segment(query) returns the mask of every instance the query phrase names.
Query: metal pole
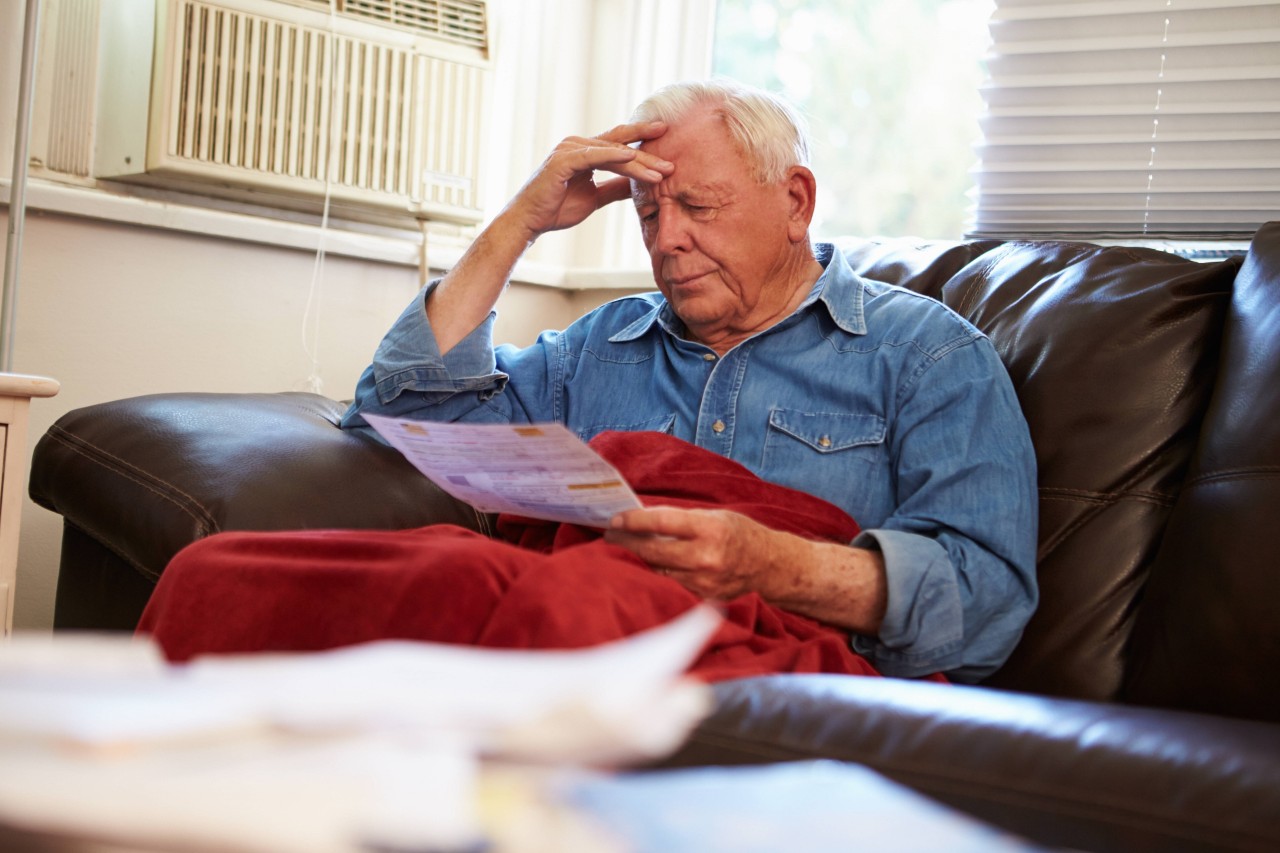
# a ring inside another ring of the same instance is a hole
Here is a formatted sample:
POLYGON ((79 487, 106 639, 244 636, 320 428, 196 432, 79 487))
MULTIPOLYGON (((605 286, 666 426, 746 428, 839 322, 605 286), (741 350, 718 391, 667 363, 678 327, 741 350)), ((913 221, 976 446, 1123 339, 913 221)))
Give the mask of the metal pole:
POLYGON ((39 13, 39 0, 27 0, 25 13, 18 113, 14 144, 14 155, 10 187, 8 227, 2 299, 0 303, 0 372, 12 372, 17 292, 23 230, 25 222, 25 197, 31 105, 33 99, 34 79, 39 13))

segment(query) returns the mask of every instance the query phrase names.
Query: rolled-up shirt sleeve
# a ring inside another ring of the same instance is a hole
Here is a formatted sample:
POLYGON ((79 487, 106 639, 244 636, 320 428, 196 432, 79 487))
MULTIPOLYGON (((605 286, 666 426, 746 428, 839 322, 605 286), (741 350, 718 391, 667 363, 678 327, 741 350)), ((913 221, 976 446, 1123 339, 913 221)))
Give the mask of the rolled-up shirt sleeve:
POLYGON ((390 416, 406 416, 436 407, 457 408, 456 412, 436 411, 431 419, 452 420, 503 390, 509 377, 497 368, 492 339, 495 312, 491 312, 476 328, 442 357, 427 317, 424 303, 439 281, 432 281, 420 292, 393 324, 378 346, 373 360, 358 381, 352 403, 340 422, 343 429, 369 429, 362 415, 366 412, 390 416))
POLYGON ((955 669, 962 664, 964 640, 964 614, 952 563, 945 549, 927 536, 882 529, 862 532, 853 542, 853 546, 879 551, 886 561, 887 607, 878 637, 854 636, 854 649, 871 660, 886 674, 914 677, 955 669))

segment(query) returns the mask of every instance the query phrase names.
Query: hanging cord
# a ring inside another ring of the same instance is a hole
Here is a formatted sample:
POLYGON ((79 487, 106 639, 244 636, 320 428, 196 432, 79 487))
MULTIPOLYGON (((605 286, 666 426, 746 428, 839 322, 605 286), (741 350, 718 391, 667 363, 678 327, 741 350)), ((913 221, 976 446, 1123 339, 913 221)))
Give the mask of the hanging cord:
POLYGON ((328 72, 328 129, 329 137, 324 156, 324 199, 311 280, 302 320, 302 348, 309 361, 310 372, 302 384, 303 390, 318 394, 323 394, 320 361, 321 318, 323 273, 325 258, 325 241, 329 220, 333 178, 332 171, 336 162, 333 153, 337 140, 336 108, 337 79, 336 0, 329 0, 328 72))

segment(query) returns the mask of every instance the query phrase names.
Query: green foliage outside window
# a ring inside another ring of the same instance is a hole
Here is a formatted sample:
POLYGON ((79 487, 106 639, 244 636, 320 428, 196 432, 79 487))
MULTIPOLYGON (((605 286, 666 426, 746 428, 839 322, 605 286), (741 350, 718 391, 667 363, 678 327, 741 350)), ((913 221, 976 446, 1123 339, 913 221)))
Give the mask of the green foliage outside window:
POLYGON ((814 140, 814 168, 819 184, 818 207, 813 229, 816 236, 914 236, 937 239, 960 238, 965 227, 982 103, 980 93, 990 0, 719 0, 713 72, 774 90, 788 97, 808 118, 814 140))

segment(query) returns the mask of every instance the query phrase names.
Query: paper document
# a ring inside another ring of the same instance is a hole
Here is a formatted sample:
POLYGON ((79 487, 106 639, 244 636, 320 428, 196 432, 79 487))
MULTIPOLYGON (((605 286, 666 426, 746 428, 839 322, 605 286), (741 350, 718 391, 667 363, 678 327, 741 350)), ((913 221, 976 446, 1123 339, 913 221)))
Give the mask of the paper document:
POLYGON ((709 685, 683 675, 722 622, 716 610, 703 604, 656 628, 602 646, 568 650, 511 650, 388 640, 318 652, 211 655, 182 665, 166 663, 150 639, 98 637, 82 643, 61 633, 0 642, 0 848, 6 849, 6 827, 50 834, 49 849, 90 847, 115 850, 216 850, 231 853, 370 853, 374 851, 611 851, 597 843, 577 847, 531 833, 524 814, 502 818, 496 808, 512 809, 511 797, 484 802, 484 764, 509 762, 524 769, 622 765, 651 761, 672 753, 713 706, 709 685))
POLYGON ((369 424, 426 476, 446 492, 484 512, 505 512, 554 521, 603 527, 615 513, 643 506, 618 471, 565 427, 556 423, 512 425, 434 423, 366 414, 369 424))

